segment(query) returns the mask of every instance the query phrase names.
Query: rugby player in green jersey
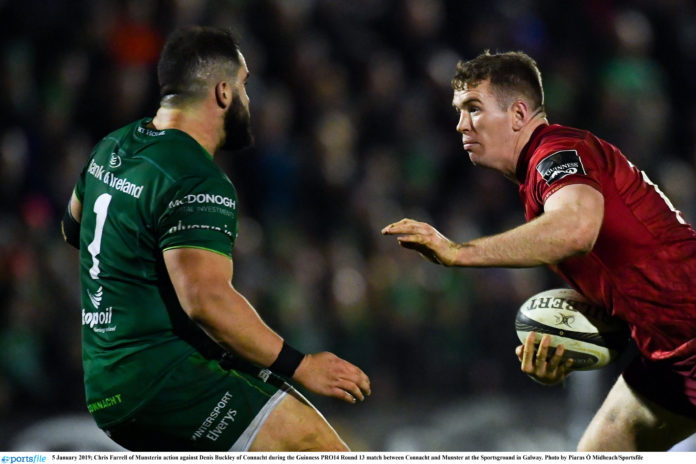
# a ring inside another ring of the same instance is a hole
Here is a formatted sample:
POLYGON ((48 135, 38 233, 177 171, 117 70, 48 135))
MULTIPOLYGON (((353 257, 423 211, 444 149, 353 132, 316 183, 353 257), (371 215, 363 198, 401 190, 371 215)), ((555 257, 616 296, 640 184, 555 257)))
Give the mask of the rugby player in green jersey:
POLYGON ((359 368, 329 352, 304 355, 293 348, 264 323, 250 303, 233 286, 232 248, 237 235, 238 203, 234 186, 211 157, 222 147, 237 149, 251 144, 249 99, 245 87, 249 71, 235 39, 229 32, 211 28, 193 27, 174 32, 165 45, 157 68, 162 102, 154 118, 141 119, 108 135, 96 145, 79 178, 61 225, 67 242, 79 248, 82 295, 82 335, 84 375, 87 406, 100 428, 125 448, 136 450, 263 450, 286 451, 311 450, 347 450, 347 446, 317 410, 282 378, 291 378, 310 391, 354 403, 370 394, 369 379, 359 368))

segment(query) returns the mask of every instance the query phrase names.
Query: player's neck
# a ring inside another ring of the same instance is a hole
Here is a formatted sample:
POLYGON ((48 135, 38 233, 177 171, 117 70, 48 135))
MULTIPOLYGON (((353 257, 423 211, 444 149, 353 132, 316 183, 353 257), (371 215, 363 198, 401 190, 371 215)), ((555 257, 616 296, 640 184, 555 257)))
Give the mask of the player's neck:
POLYGON ((193 109, 188 109, 160 107, 156 115, 153 119, 152 124, 157 130, 172 129, 177 129, 186 133, 199 143, 212 157, 218 147, 220 139, 215 128, 210 125, 210 118, 193 109))
POLYGON ((519 183, 515 175, 518 161, 522 151, 529 141, 534 131, 540 126, 544 124, 549 124, 545 114, 542 113, 530 119, 520 130, 516 139, 513 154, 514 152, 512 170, 507 177, 508 177, 517 183, 519 183))

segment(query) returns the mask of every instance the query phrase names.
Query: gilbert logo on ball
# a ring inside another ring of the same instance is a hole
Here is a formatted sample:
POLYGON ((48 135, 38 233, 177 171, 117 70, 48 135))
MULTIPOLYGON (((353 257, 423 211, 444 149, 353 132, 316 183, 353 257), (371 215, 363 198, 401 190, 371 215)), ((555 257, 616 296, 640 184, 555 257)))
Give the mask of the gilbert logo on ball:
POLYGON ((600 368, 615 360, 628 343, 629 333, 625 323, 609 315, 604 308, 594 305, 578 292, 572 289, 552 289, 534 295, 522 304, 518 311, 515 322, 515 329, 520 340, 523 344, 529 333, 533 331, 537 333, 536 342, 540 341, 543 334, 551 334, 551 348, 563 343, 565 350, 564 358, 574 359, 573 370, 588 370, 600 368))

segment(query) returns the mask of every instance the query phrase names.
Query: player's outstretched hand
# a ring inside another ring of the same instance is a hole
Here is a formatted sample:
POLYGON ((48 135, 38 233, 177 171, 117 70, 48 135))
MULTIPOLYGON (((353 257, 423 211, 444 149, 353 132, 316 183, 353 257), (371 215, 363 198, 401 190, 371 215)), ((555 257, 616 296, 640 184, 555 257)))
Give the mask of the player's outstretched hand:
POLYGON ((446 266, 451 266, 455 264, 455 260, 457 253, 458 245, 444 236, 429 224, 406 218, 385 227, 380 231, 384 235, 397 235, 397 241, 402 247, 412 249, 417 251, 425 258, 437 264, 442 264, 446 266))
POLYGON ((535 342, 536 336, 535 332, 530 332, 527 337, 524 344, 517 346, 516 353, 521 363, 521 370, 539 382, 548 385, 556 384, 564 380, 571 371, 573 360, 570 358, 563 360, 564 346, 560 343, 556 348, 554 354, 548 360, 549 347, 551 339, 548 334, 544 335, 539 344, 538 350, 535 351, 535 342))
POLYGON ((358 367, 329 352, 318 353, 306 355, 295 372, 293 379, 314 393, 336 398, 351 403, 356 403, 356 401, 364 401, 365 397, 370 395, 370 381, 366 374, 358 367))

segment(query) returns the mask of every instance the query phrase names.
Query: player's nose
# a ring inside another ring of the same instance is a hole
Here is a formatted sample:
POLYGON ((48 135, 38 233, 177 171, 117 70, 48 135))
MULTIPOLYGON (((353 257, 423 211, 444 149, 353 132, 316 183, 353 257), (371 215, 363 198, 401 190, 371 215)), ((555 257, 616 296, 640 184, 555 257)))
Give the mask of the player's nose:
POLYGON ((469 130, 470 130, 470 123, 471 121, 466 111, 460 111, 460 114, 457 126, 456 125, 456 130, 460 133, 464 133, 469 130))

